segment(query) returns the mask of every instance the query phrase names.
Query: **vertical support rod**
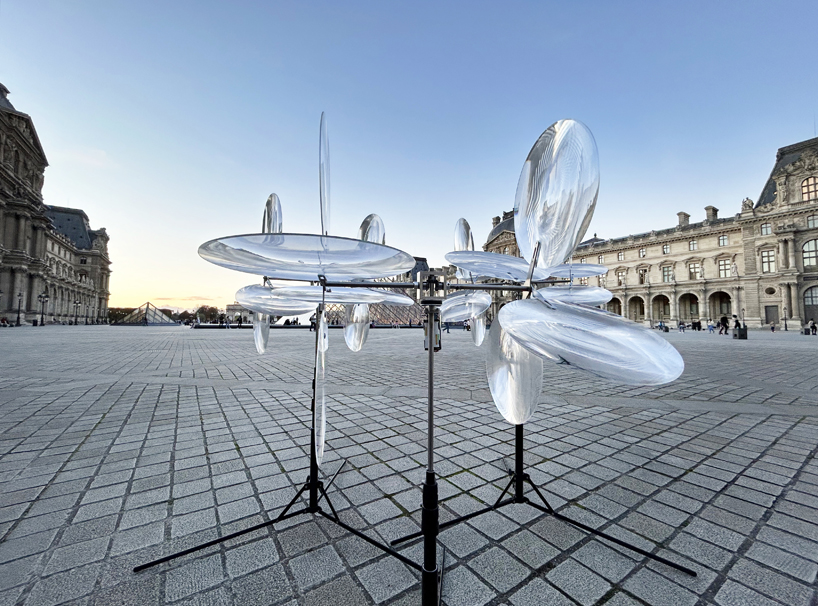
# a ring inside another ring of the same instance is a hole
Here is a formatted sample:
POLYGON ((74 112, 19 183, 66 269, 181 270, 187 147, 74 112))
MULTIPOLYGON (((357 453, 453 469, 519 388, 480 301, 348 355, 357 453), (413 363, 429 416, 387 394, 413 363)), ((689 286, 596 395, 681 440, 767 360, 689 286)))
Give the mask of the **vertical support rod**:
POLYGON ((324 301, 317 307, 316 320, 315 353, 314 360, 314 372, 312 384, 313 390, 311 408, 312 413, 311 432, 310 467, 310 474, 308 479, 309 489, 309 506, 308 510, 313 513, 318 511, 319 492, 318 489, 318 471, 317 454, 316 431, 316 400, 317 386, 318 356, 320 344, 320 339, 321 321, 324 309, 324 301))
POLYGON ((525 479, 523 457, 524 451, 523 444, 524 424, 517 424, 515 428, 515 492, 514 499, 516 503, 524 503, 524 477, 525 479))
POLYGON ((435 344, 434 339, 435 318, 437 311, 437 306, 433 304, 427 304, 428 366, 427 439, 427 464, 426 479, 423 486, 422 520, 421 524, 424 538, 424 560, 421 583, 421 590, 422 606, 435 606, 439 604, 438 588, 437 546, 437 537, 439 530, 438 487, 436 481, 434 467, 434 355, 435 344))

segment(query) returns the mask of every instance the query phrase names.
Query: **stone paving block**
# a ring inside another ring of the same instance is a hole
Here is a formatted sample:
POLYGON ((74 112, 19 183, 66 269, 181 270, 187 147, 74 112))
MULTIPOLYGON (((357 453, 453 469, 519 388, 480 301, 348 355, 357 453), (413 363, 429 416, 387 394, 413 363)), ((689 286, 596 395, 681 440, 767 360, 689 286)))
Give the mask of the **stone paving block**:
POLYGON ((483 582, 463 565, 451 570, 447 570, 445 574, 442 594, 444 603, 448 606, 482 606, 487 603, 497 594, 483 582))
POLYGON ((225 578, 220 555, 216 554, 187 563, 180 567, 170 570, 166 575, 165 596, 168 601, 172 601, 187 597, 219 584, 225 578))
POLYGON ((695 594, 678 586, 659 575, 647 569, 642 569, 625 581, 624 588, 649 604, 673 606, 695 605, 698 599, 695 594))
POLYGON ((765 595, 781 602, 789 606, 810 606, 815 590, 810 587, 756 564, 750 560, 742 558, 733 565, 729 572, 729 577, 736 581, 765 595))
POLYGON ((298 588, 303 591, 330 579, 346 570, 340 558, 332 546, 328 545, 289 560, 289 566, 298 588))
POLYGON ((132 551, 163 542, 164 538, 164 522, 157 522, 147 525, 118 532, 114 536, 110 551, 111 555, 120 555, 132 551))
POLYGON ((85 567, 77 568, 42 579, 35 584, 26 601, 26 606, 51 606, 79 598, 89 594, 93 589, 101 568, 101 564, 93 564, 85 567))
POLYGON ((636 567, 637 562, 597 540, 592 540, 573 553, 573 558, 585 565, 588 569, 603 577, 612 583, 618 583, 636 567))
POLYGON ((795 555, 772 546, 761 542, 757 542, 751 546, 746 555, 754 560, 783 572, 803 581, 809 583, 815 582, 818 571, 818 566, 812 562, 803 559, 795 555))
POLYGON ((58 530, 54 529, 38 533, 15 539, 6 540, 0 543, 0 565, 16 559, 43 552, 50 546, 57 534, 58 530))
POLYGON ((324 606, 328 604, 335 606, 356 606, 367 603, 369 600, 355 583, 349 576, 343 576, 320 587, 310 591, 304 595, 304 606, 324 606))
POLYGON ((393 558, 384 558, 376 562, 368 565, 355 572, 358 579, 370 597, 373 603, 382 603, 407 589, 419 580, 409 571, 405 565, 393 558))
POLYGON ((44 574, 48 575, 66 570, 101 560, 105 557, 110 538, 103 537, 70 545, 56 549, 52 554, 44 570, 44 574))
POLYGON ((552 586, 548 584, 540 578, 536 578, 512 595, 509 600, 513 606, 573 606, 576 604, 552 586))
POLYGON ((553 570, 546 575, 547 580, 584 606, 589 606, 597 602, 601 597, 607 593, 612 586, 606 580, 580 564, 576 560, 568 559, 560 564, 553 570))
POLYGON ((279 559, 279 555, 274 542, 271 538, 266 537, 259 540, 230 549, 226 554, 226 562, 228 574, 232 577, 240 576, 271 565, 277 563, 279 559))
POLYGON ((715 597, 715 602, 722 606, 744 606, 752 604, 754 606, 777 606, 778 602, 771 600, 760 594, 746 587, 731 580, 727 580, 721 587, 715 597))
POLYGON ((493 547, 468 561, 468 567, 488 582, 489 586, 497 590, 501 593, 505 593, 528 577, 530 573, 528 569, 512 557, 505 551, 497 547, 493 547))

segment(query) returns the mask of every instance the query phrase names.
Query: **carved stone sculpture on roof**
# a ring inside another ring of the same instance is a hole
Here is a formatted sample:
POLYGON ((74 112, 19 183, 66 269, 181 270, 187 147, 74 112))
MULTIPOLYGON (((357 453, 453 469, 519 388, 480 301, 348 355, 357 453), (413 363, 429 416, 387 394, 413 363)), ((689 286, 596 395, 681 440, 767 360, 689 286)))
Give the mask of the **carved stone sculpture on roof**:
POLYGON ((752 211, 754 206, 754 201, 747 197, 742 200, 742 212, 748 211, 752 211))

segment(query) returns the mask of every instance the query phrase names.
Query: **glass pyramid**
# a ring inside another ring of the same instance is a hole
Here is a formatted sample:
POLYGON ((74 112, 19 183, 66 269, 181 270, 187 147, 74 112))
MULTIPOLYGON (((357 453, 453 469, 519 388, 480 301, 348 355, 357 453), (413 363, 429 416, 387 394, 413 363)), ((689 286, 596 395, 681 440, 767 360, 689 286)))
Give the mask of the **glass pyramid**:
POLYGON ((155 306, 149 302, 147 302, 129 314, 121 320, 115 323, 115 325, 177 325, 174 321, 155 306))

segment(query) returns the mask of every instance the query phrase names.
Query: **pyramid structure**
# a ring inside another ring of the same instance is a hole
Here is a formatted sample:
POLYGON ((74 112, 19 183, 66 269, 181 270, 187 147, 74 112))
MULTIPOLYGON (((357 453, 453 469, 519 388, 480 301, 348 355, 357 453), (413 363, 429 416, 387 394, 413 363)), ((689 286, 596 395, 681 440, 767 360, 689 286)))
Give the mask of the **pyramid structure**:
POLYGON ((115 323, 115 325, 177 325, 174 321, 162 312, 154 305, 148 302, 136 309, 121 320, 115 323))

